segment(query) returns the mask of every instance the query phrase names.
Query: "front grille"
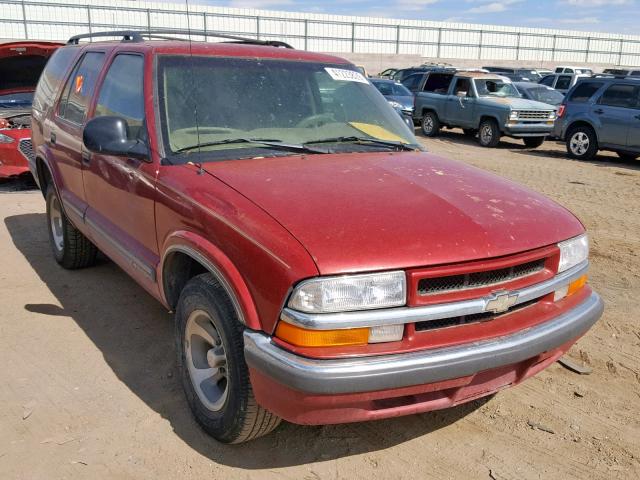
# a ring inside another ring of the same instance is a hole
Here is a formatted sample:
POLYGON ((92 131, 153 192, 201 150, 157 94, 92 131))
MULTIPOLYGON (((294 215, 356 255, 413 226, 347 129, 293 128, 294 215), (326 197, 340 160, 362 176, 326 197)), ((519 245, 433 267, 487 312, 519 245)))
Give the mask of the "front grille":
POLYGON ((418 281, 418 291, 419 295, 434 295, 470 289, 486 287, 508 282, 529 276, 537 273, 543 270, 545 265, 545 259, 541 259, 510 267, 500 269, 463 274, 432 278, 424 278, 418 281))
POLYGON ((29 161, 33 163, 34 161, 34 156, 32 142, 30 138, 26 138, 19 141, 19 150, 25 158, 29 161))
POLYGON ((539 298, 518 304, 505 312, 498 314, 487 312, 463 316, 420 322, 415 323, 415 330, 419 332, 438 329, 489 321, 501 316, 513 313, 524 309, 538 302, 539 298))
POLYGON ((520 110, 518 113, 518 120, 548 120, 553 112, 551 111, 524 110, 520 110))

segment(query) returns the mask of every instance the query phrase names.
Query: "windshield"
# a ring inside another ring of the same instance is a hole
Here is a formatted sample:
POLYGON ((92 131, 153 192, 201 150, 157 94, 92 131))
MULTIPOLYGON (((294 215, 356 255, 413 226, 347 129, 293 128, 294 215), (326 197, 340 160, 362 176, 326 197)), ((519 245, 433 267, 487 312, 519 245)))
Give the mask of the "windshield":
POLYGON ((477 92, 480 97, 520 97, 520 95, 512 83, 508 83, 497 79, 474 79, 477 92))
POLYGON ((0 94, 0 108, 17 108, 30 107, 33 100, 34 92, 21 92, 19 93, 0 94))
POLYGON ((412 97, 413 95, 404 85, 396 83, 388 82, 382 82, 372 81, 373 85, 385 96, 407 96, 412 97))
POLYGON ((559 105, 564 100, 564 95, 558 91, 544 86, 538 87, 533 87, 526 90, 531 99, 537 101, 553 105, 559 105))
MULTIPOLYGON (((358 72, 350 66, 291 61, 194 56, 159 56, 157 72, 165 151, 172 161, 189 161, 190 156, 199 155, 198 161, 218 160, 295 153, 295 148, 274 149, 274 143, 281 142, 291 147, 334 139, 356 138, 373 139, 418 146, 417 141, 402 120, 379 92, 358 72)), ((360 152, 364 147, 337 140, 334 149, 355 149, 360 152)), ((370 150, 389 150, 388 144, 371 142, 367 144, 370 150)))

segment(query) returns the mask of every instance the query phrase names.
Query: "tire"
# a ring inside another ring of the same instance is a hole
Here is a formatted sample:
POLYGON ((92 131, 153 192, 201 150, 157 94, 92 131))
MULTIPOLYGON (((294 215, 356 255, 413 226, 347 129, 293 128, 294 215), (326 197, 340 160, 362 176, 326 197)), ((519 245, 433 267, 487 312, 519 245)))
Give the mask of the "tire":
POLYGON ((50 243, 54 257, 59 264, 66 269, 78 269, 88 267, 95 264, 98 250, 85 236, 70 223, 61 207, 61 205, 54 187, 52 183, 47 186, 46 195, 46 209, 48 233, 50 243))
POLYGON ((425 113, 422 119, 421 124, 421 129, 423 134, 428 137, 434 137, 438 135, 441 128, 439 118, 435 112, 430 111, 425 113))
POLYGON ((523 138, 524 143, 527 148, 536 148, 542 145, 545 141, 545 137, 525 137, 527 138, 523 138))
POLYGON ((637 159, 640 155, 631 153, 623 152, 616 152, 619 157, 623 160, 628 161, 633 161, 637 159))
POLYGON ((179 369, 187 401, 196 420, 206 432, 217 440, 224 443, 242 443, 267 434, 278 426, 281 419, 258 405, 254 397, 249 378, 249 372, 244 357, 243 328, 225 291, 210 273, 196 276, 188 282, 181 293, 176 312, 176 337, 179 369))
POLYGON ((478 130, 474 129, 463 129, 463 132, 465 136, 474 137, 478 134, 478 130))
POLYGON ((500 130, 496 121, 492 119, 485 119, 480 124, 478 140, 480 145, 484 147, 490 148, 494 148, 499 144, 501 136, 500 130))
POLYGON ((597 137, 594 130, 590 127, 585 125, 580 125, 570 128, 566 136, 566 146, 569 157, 572 158, 582 160, 589 160, 594 158, 598 150, 597 137))

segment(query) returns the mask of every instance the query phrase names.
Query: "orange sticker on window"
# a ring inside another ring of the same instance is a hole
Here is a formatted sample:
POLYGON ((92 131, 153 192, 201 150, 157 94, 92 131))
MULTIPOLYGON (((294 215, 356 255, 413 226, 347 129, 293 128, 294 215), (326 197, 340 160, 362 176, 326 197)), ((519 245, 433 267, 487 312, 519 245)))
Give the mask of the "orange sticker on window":
POLYGON ((75 81, 75 91, 78 95, 79 94, 81 93, 84 81, 84 76, 82 75, 77 75, 75 81))

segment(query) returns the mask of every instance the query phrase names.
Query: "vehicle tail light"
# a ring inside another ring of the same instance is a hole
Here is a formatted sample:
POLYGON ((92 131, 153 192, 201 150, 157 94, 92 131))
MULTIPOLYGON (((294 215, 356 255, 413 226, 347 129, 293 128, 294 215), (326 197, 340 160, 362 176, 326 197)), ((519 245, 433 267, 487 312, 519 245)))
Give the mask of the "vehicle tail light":
POLYGON ((386 325, 367 328, 340 329, 334 330, 312 330, 299 327, 286 322, 280 321, 274 335, 278 338, 292 345, 302 347, 322 347, 345 346, 362 345, 398 341, 402 339, 404 331, 404 325, 386 325))
POLYGON ((573 294, 577 292, 584 287, 587 281, 587 275, 584 275, 554 292, 554 301, 558 301, 573 294))
POLYGON ((563 103, 563 105, 560 105, 557 112, 557 118, 561 118, 564 114, 566 109, 566 107, 563 103))

